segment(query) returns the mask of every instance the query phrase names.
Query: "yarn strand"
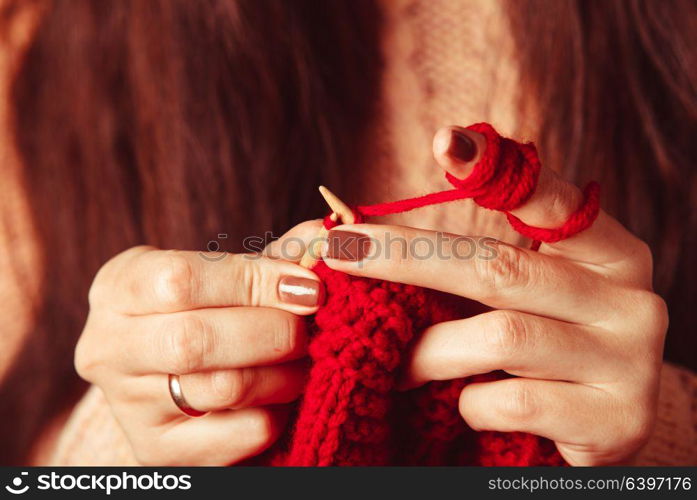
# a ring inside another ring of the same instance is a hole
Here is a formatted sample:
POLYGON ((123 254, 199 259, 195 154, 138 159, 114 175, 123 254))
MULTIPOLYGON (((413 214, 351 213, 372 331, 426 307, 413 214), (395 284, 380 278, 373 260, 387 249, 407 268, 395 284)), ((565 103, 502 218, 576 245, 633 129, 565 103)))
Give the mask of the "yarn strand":
MULTIPOLYGON (((590 227, 598 215, 600 206, 600 185, 591 181, 584 189, 584 201, 560 228, 541 228, 528 225, 510 212, 523 205, 533 194, 537 186, 541 167, 535 146, 531 143, 521 144, 499 135, 492 126, 486 123, 479 123, 466 128, 484 135, 487 144, 485 153, 466 179, 458 179, 447 172, 446 177, 455 188, 416 197, 371 205, 356 206, 353 210, 358 223, 363 221, 365 217, 386 215, 406 212, 422 207, 470 198, 484 208, 504 212, 511 227, 520 234, 533 240, 533 247, 540 246, 538 242, 553 243, 566 239, 590 227)), ((326 218, 325 227, 330 229, 340 223, 326 218)))

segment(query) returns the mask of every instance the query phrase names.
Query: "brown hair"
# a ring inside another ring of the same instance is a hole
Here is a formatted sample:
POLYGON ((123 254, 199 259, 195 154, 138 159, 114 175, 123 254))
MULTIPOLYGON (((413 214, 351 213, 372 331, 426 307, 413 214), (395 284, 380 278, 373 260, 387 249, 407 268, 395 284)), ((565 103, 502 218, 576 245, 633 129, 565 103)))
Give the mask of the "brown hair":
MULTIPOLYGON (((32 335, 0 388, 1 464, 21 464, 45 423, 75 402, 83 388, 72 368, 72 351, 87 313, 86 292, 97 268, 117 252, 141 242, 164 247, 199 249, 220 232, 231 233, 230 241, 269 230, 279 233, 297 222, 324 214, 314 188, 322 182, 339 188, 360 161, 362 135, 376 111, 381 63, 379 49, 380 12, 372 1, 164 0, 105 2, 76 0, 49 3, 13 87, 16 139, 24 167, 24 179, 46 264, 41 301, 32 335)), ((542 118, 540 141, 546 161, 562 166, 575 180, 598 179, 604 184, 606 207, 654 247, 657 257, 657 286, 670 303, 673 328, 668 344, 668 357, 695 367, 695 339, 685 335, 697 321, 692 303, 697 300, 694 240, 697 234, 695 179, 690 163, 695 157, 695 51, 694 6, 691 2, 671 3, 554 1, 511 2, 510 17, 518 39, 525 83, 542 118)))
POLYGON ((671 325, 666 344, 666 359, 697 369, 697 258, 697 94, 697 3, 691 0, 654 1, 648 0, 528 0, 524 2, 509 0, 510 21, 516 38, 525 89, 529 98, 523 105, 523 112, 535 112, 541 123, 539 144, 544 164, 557 166, 569 178, 583 184, 593 178, 602 184, 604 208, 650 245, 654 255, 655 289, 668 302, 671 325))
POLYGON ((372 114, 379 90, 379 12, 372 1, 174 0, 125 0, 117 2, 75 0, 49 3, 13 87, 17 144, 23 160, 24 186, 30 198, 33 216, 47 265, 42 280, 42 298, 34 329, 0 390, 0 463, 15 464, 27 458, 29 447, 48 420, 73 404, 83 388, 72 368, 72 352, 86 317, 88 288, 98 268, 113 255, 133 245, 145 243, 167 248, 202 249, 220 233, 230 233, 225 250, 237 251, 242 237, 272 231, 277 235, 294 224, 323 214, 323 206, 313 187, 320 183, 341 186, 343 176, 359 163, 357 143, 372 114))

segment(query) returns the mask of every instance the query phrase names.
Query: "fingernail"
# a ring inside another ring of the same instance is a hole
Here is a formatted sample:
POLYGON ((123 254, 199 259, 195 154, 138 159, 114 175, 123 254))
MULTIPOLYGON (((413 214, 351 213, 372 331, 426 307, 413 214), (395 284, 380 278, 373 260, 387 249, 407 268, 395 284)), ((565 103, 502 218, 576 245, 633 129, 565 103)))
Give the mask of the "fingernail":
POLYGON ((447 150, 447 154, 454 159, 461 162, 468 162, 474 159, 476 155, 476 146, 473 140, 461 131, 454 129, 451 130, 450 142, 447 150))
POLYGON ((325 254, 328 258, 355 262, 363 259, 368 253, 371 243, 370 239, 367 235, 348 231, 336 230, 331 230, 328 235, 325 254))
POLYGON ((286 303, 312 307, 322 304, 324 297, 324 289, 321 283, 318 281, 306 278, 291 276, 284 276, 279 280, 278 291, 279 295, 282 301, 286 303))

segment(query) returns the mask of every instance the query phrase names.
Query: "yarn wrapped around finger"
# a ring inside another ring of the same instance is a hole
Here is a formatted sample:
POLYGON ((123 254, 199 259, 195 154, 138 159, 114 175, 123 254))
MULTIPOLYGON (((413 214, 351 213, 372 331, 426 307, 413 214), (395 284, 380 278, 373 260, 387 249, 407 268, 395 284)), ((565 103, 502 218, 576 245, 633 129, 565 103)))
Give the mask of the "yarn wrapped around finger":
MULTIPOLYGON (((320 260, 313 268, 325 285, 325 303, 309 321, 310 336, 309 353, 312 362, 307 385, 287 433, 271 450, 257 458, 251 463, 296 466, 441 465, 563 465, 564 461, 550 440, 524 433, 476 432, 466 425, 458 410, 459 394, 467 384, 506 378, 506 373, 496 372, 447 382, 432 382, 414 390, 398 392, 395 385, 411 344, 430 325, 471 316, 474 310, 472 301, 437 291, 405 284, 353 276, 333 270, 320 260)), ((555 229, 531 228, 509 213, 526 202, 534 192, 540 172, 540 164, 534 144, 522 144, 500 136, 489 124, 481 123, 468 128, 485 135, 488 148, 467 179, 462 180, 447 176, 454 189, 406 200, 354 208, 357 224, 371 216, 394 213, 465 198, 472 198, 482 207, 505 212, 515 230, 538 241, 552 242, 569 237, 589 227, 599 212, 598 186, 593 183, 587 187, 584 203, 562 228, 555 229)), ((339 223, 327 217, 324 224, 328 229, 339 223)))

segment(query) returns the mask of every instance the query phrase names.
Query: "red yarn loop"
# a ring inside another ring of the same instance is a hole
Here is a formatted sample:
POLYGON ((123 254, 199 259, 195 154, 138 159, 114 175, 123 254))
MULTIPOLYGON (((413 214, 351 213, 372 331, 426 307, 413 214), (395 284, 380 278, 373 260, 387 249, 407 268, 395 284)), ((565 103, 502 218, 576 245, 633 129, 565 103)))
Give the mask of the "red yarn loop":
MULTIPOLYGON (((529 226, 510 212, 526 203, 537 187, 541 166, 535 146, 531 143, 522 144, 499 135, 493 127, 486 123, 479 123, 466 128, 484 135, 486 142, 485 153, 466 179, 459 179, 446 172, 446 178, 455 188, 418 197, 366 206, 358 206, 354 210, 357 222, 362 222, 363 217, 385 215, 405 212, 418 208, 467 198, 471 198, 479 205, 485 208, 504 212, 512 228, 521 234, 538 242, 554 243, 570 237, 590 227, 598 216, 600 204, 600 186, 593 181, 584 188, 584 203, 561 227, 552 229, 529 226)), ((339 224, 328 217, 324 220, 324 225, 328 230, 339 224)))
POLYGON ((590 182, 584 189, 584 200, 582 204, 567 220, 564 225, 559 228, 554 229, 540 228, 527 225, 517 217, 510 213, 506 213, 509 224, 520 234, 536 241, 543 241, 547 243, 552 243, 567 239, 591 226, 597 217, 600 209, 600 185, 595 182, 590 182))
POLYGON ((513 210, 524 204, 530 197, 536 188, 541 168, 536 149, 533 144, 520 144, 510 139, 500 136, 490 124, 480 123, 466 128, 484 135, 486 142, 485 153, 466 179, 458 179, 448 173, 446 177, 451 184, 463 193, 465 197, 473 198, 476 203, 485 208, 501 211, 513 210))

